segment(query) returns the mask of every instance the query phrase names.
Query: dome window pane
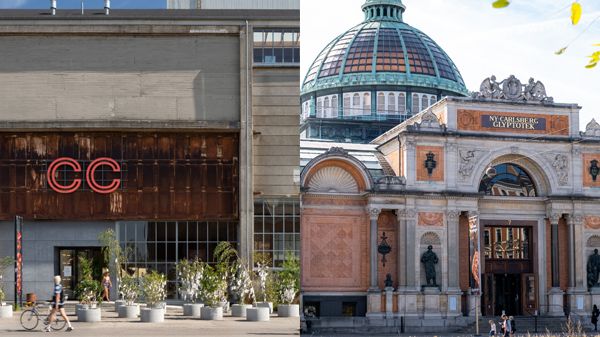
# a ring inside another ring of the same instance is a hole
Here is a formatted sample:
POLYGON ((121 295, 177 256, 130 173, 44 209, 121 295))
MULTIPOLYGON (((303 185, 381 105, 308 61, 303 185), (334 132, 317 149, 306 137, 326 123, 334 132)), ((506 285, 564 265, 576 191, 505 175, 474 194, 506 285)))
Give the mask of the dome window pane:
POLYGON ((403 51, 399 36, 395 29, 385 29, 381 28, 378 37, 377 70, 382 71, 405 72, 406 70, 403 51))
POLYGON ((377 111, 380 115, 381 114, 385 113, 385 94, 383 93, 378 93, 377 98, 377 111))
POLYGON ((387 113, 394 114, 398 113, 397 112, 396 105, 396 96, 393 94, 395 93, 390 93, 388 97, 388 104, 387 113))
POLYGON ((402 114, 406 112, 406 97, 404 93, 399 93, 398 96, 398 111, 401 115, 402 114))
POLYGON ((423 43, 413 31, 402 29, 402 34, 404 41, 408 58, 411 73, 432 75, 436 75, 432 60, 426 47, 423 43))
POLYGON ((365 93, 363 99, 363 114, 366 115, 370 115, 371 113, 371 100, 370 95, 369 93, 365 93))
POLYGON ((417 94, 413 94, 412 97, 412 108, 411 112, 414 114, 418 113, 420 111, 419 104, 419 95, 417 94))
POLYGON ((347 48, 349 44, 352 40, 356 34, 356 30, 351 30, 342 37, 337 42, 331 49, 324 62, 319 74, 319 78, 336 75, 339 74, 347 48))
POLYGON ((365 28, 357 35, 348 51, 347 57, 347 61, 348 62, 344 70, 345 73, 362 72, 370 72, 372 69, 372 61, 374 46, 374 40, 377 30, 374 28, 365 28))
POLYGON ((421 100, 421 109, 419 110, 422 110, 429 106, 428 101, 428 96, 426 95, 422 95, 421 100))

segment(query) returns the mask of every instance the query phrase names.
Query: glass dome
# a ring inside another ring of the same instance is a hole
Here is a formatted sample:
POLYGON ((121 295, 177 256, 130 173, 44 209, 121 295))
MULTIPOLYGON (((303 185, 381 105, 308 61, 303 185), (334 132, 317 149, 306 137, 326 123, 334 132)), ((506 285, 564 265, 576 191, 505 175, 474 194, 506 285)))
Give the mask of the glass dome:
POLYGON ((365 14, 365 21, 340 35, 326 46, 311 65, 303 83, 302 94, 319 90, 357 85, 396 85, 421 87, 447 91, 451 94, 466 95, 468 91, 458 69, 450 58, 430 37, 402 21, 402 14, 405 8, 400 0, 367 0, 362 9, 365 14))

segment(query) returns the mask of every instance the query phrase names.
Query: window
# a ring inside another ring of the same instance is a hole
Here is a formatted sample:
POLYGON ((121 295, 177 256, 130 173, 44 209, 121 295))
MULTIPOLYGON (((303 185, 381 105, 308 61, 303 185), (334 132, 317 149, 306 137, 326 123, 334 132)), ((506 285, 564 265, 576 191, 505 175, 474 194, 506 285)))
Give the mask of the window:
POLYGON ((488 171, 480 183, 479 192, 483 192, 487 195, 498 196, 509 196, 532 197, 537 196, 536 188, 530 176, 520 166, 509 163, 505 163, 503 164, 497 165, 488 171))
POLYGON ((403 114, 406 112, 406 97, 404 93, 399 93, 398 96, 398 113, 403 114))
POLYGON ((317 98, 317 118, 336 118, 338 115, 338 99, 337 95, 329 95, 327 96, 322 96, 317 98))
POLYGON ((276 28, 274 29, 256 29, 254 32, 254 64, 300 64, 300 36, 299 29, 289 28, 276 28))
POLYGON ((531 227, 485 227, 484 246, 485 257, 491 259, 503 259, 520 260, 529 259, 530 255, 529 250, 531 246, 529 242, 531 227), (493 238, 489 237, 490 230, 496 234, 493 238))
POLYGON ((380 92, 377 96, 377 112, 381 114, 387 113, 386 112, 386 98, 384 93, 380 92))
POLYGON ((369 93, 365 93, 363 97, 363 109, 362 114, 365 115, 370 115, 371 113, 371 100, 370 95, 369 93))
POLYGON ((324 110, 323 103, 323 98, 321 97, 320 96, 317 100, 317 114, 316 112, 317 118, 323 118, 323 108, 324 110))
POLYGON ((351 115, 351 95, 349 94, 344 94, 343 108, 343 112, 345 116, 347 116, 351 115))
POLYGON ((329 97, 325 97, 323 101, 324 107, 324 113, 322 117, 327 118, 330 116, 331 112, 330 100, 329 97))
POLYGON ((259 199, 255 200, 254 210, 254 254, 261 254, 273 262, 273 267, 281 267, 285 258, 287 251, 299 256, 300 244, 300 209, 298 200, 290 198, 282 198, 280 199, 259 199))
POLYGON ((123 249, 127 249, 128 255, 128 261, 124 268, 130 273, 140 276, 151 270, 155 270, 167 276, 167 296, 171 299, 178 298, 177 286, 179 281, 176 274, 176 264, 179 260, 200 258, 203 262, 214 263, 214 249, 220 241, 228 241, 235 246, 237 242, 238 222, 216 221, 209 222, 187 221, 123 221, 117 223, 118 239, 123 249))
POLYGON ((421 105, 420 110, 424 110, 425 108, 429 106, 428 103, 428 96, 426 95, 422 95, 421 100, 421 105))
POLYGON ((332 95, 331 100, 331 112, 329 117, 333 118, 337 118, 338 116, 338 96, 336 95, 332 95))
POLYGON ((436 96, 432 95, 431 97, 430 95, 429 102, 429 106, 431 106, 435 104, 437 100, 436 96))
POLYGON ((389 93, 388 98, 388 102, 387 113, 392 114, 397 114, 398 112, 396 106, 396 96, 393 94, 395 93, 389 93))
POLYGON ((420 110, 419 99, 419 95, 417 94, 413 94, 412 97, 412 114, 416 114, 421 111, 420 110))
POLYGON ((302 115, 303 119, 306 119, 310 117, 310 100, 303 102, 303 108, 302 115))

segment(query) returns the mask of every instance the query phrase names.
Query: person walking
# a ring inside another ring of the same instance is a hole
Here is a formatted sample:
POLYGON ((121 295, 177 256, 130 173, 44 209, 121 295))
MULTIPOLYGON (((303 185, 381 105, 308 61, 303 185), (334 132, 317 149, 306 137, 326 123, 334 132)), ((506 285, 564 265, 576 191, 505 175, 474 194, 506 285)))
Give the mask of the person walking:
POLYGON ((511 329, 510 334, 512 336, 514 335, 516 331, 516 327, 515 323, 514 318, 513 316, 509 316, 510 325, 511 329))
POLYGON ((59 312, 68 325, 66 331, 72 331, 73 329, 71 323, 66 314, 64 307, 64 295, 63 288, 61 284, 61 277, 57 275, 54 278, 54 284, 53 297, 51 302, 52 308, 50 313, 48 317, 48 324, 45 329, 46 333, 51 331, 51 326, 55 319, 56 313, 59 312))
POLYGON ((112 283, 111 281, 109 272, 108 271, 103 274, 102 284, 103 288, 103 301, 110 301, 110 288, 112 287, 112 283))
POLYGON ((504 315, 502 316, 503 322, 503 336, 506 337, 510 337, 511 333, 511 328, 510 321, 506 315, 504 315))
POLYGON ((594 303, 591 317, 591 321, 594 326, 594 331, 598 331, 597 330, 598 317, 600 316, 600 311, 597 306, 594 303))
POLYGON ((495 336, 496 334, 496 325, 494 321, 493 320, 489 320, 490 327, 489 336, 495 336))

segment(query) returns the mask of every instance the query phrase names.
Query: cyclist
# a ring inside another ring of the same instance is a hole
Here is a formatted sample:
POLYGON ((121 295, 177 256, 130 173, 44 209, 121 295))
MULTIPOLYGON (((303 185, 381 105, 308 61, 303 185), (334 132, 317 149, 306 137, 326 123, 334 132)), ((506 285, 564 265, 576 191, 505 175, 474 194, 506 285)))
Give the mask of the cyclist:
POLYGON ((52 302, 51 300, 52 309, 48 318, 48 324, 45 330, 47 332, 51 332, 51 325, 55 319, 56 312, 59 312, 63 318, 67 323, 68 327, 67 327, 66 331, 72 331, 73 329, 72 325, 67 316, 64 307, 64 297, 63 288, 61 284, 61 277, 57 275, 54 278, 54 288, 52 302))

